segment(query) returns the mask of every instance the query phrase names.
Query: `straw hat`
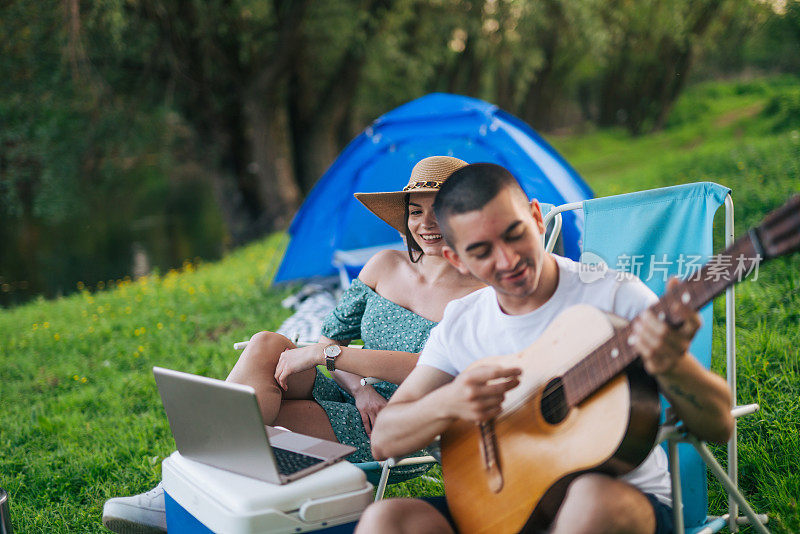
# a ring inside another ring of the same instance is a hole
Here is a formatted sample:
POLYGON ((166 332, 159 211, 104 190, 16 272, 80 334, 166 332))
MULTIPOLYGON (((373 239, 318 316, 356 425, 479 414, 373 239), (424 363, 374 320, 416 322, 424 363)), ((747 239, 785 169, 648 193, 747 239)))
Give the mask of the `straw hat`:
POLYGON ((408 184, 401 191, 368 193, 355 193, 354 196, 369 210, 401 233, 405 234, 406 221, 405 216, 405 198, 410 193, 436 193, 447 178, 456 170, 467 165, 465 161, 450 156, 433 156, 421 160, 413 167, 408 184))

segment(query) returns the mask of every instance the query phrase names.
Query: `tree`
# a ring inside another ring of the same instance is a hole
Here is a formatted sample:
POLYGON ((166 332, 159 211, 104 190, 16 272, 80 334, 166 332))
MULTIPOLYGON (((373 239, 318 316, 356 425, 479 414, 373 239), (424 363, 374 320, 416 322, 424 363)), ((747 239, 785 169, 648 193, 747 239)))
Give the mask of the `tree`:
POLYGON ((601 15, 605 25, 610 29, 609 53, 599 81, 599 106, 598 123, 602 126, 622 124, 632 133, 636 134, 663 127, 674 102, 688 78, 694 54, 695 43, 702 37, 719 11, 724 0, 704 0, 636 2, 618 0, 605 3, 601 15))

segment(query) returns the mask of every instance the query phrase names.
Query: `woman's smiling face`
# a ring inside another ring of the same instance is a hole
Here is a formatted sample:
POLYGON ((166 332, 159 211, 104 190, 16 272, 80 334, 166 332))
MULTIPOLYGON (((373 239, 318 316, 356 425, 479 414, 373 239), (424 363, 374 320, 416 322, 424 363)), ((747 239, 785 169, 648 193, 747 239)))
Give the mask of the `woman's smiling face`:
POLYGON ((436 193, 411 193, 409 196, 408 219, 407 224, 411 235, 420 247, 424 254, 434 256, 442 256, 442 247, 445 243, 440 229, 435 217, 433 209, 433 204, 436 193))

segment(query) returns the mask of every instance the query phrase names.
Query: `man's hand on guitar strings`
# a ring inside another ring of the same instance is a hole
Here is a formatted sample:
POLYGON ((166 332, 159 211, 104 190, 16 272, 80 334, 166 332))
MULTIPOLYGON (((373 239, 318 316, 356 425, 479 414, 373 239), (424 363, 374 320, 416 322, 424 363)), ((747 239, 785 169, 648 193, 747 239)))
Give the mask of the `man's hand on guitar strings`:
MULTIPOLYGON (((646 371, 652 375, 659 375, 670 372, 679 361, 687 355, 692 340, 701 324, 700 316, 693 310, 679 303, 675 303, 674 315, 684 318, 679 328, 670 327, 665 321, 660 319, 651 311, 647 310, 634 320, 632 329, 633 333, 633 346, 642 359, 646 371)), ((667 287, 672 287, 677 283, 677 279, 672 279, 667 287)))
POLYGON ((459 374, 454 381, 447 385, 448 391, 446 411, 455 419, 462 419, 478 423, 485 422, 499 415, 505 393, 518 385, 521 369, 486 365, 469 369, 459 374))

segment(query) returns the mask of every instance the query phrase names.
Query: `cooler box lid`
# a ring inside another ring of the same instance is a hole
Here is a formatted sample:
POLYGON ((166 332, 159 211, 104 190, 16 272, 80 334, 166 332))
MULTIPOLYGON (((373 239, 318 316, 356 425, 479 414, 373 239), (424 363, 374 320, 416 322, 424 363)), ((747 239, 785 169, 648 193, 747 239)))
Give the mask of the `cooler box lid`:
POLYGON ((342 494, 371 492, 372 486, 367 482, 364 472, 346 460, 338 462, 319 471, 284 485, 277 485, 223 470, 184 458, 177 451, 163 461, 163 477, 166 492, 179 503, 207 498, 236 514, 249 515, 266 510, 289 512, 298 510, 307 502, 342 494))

